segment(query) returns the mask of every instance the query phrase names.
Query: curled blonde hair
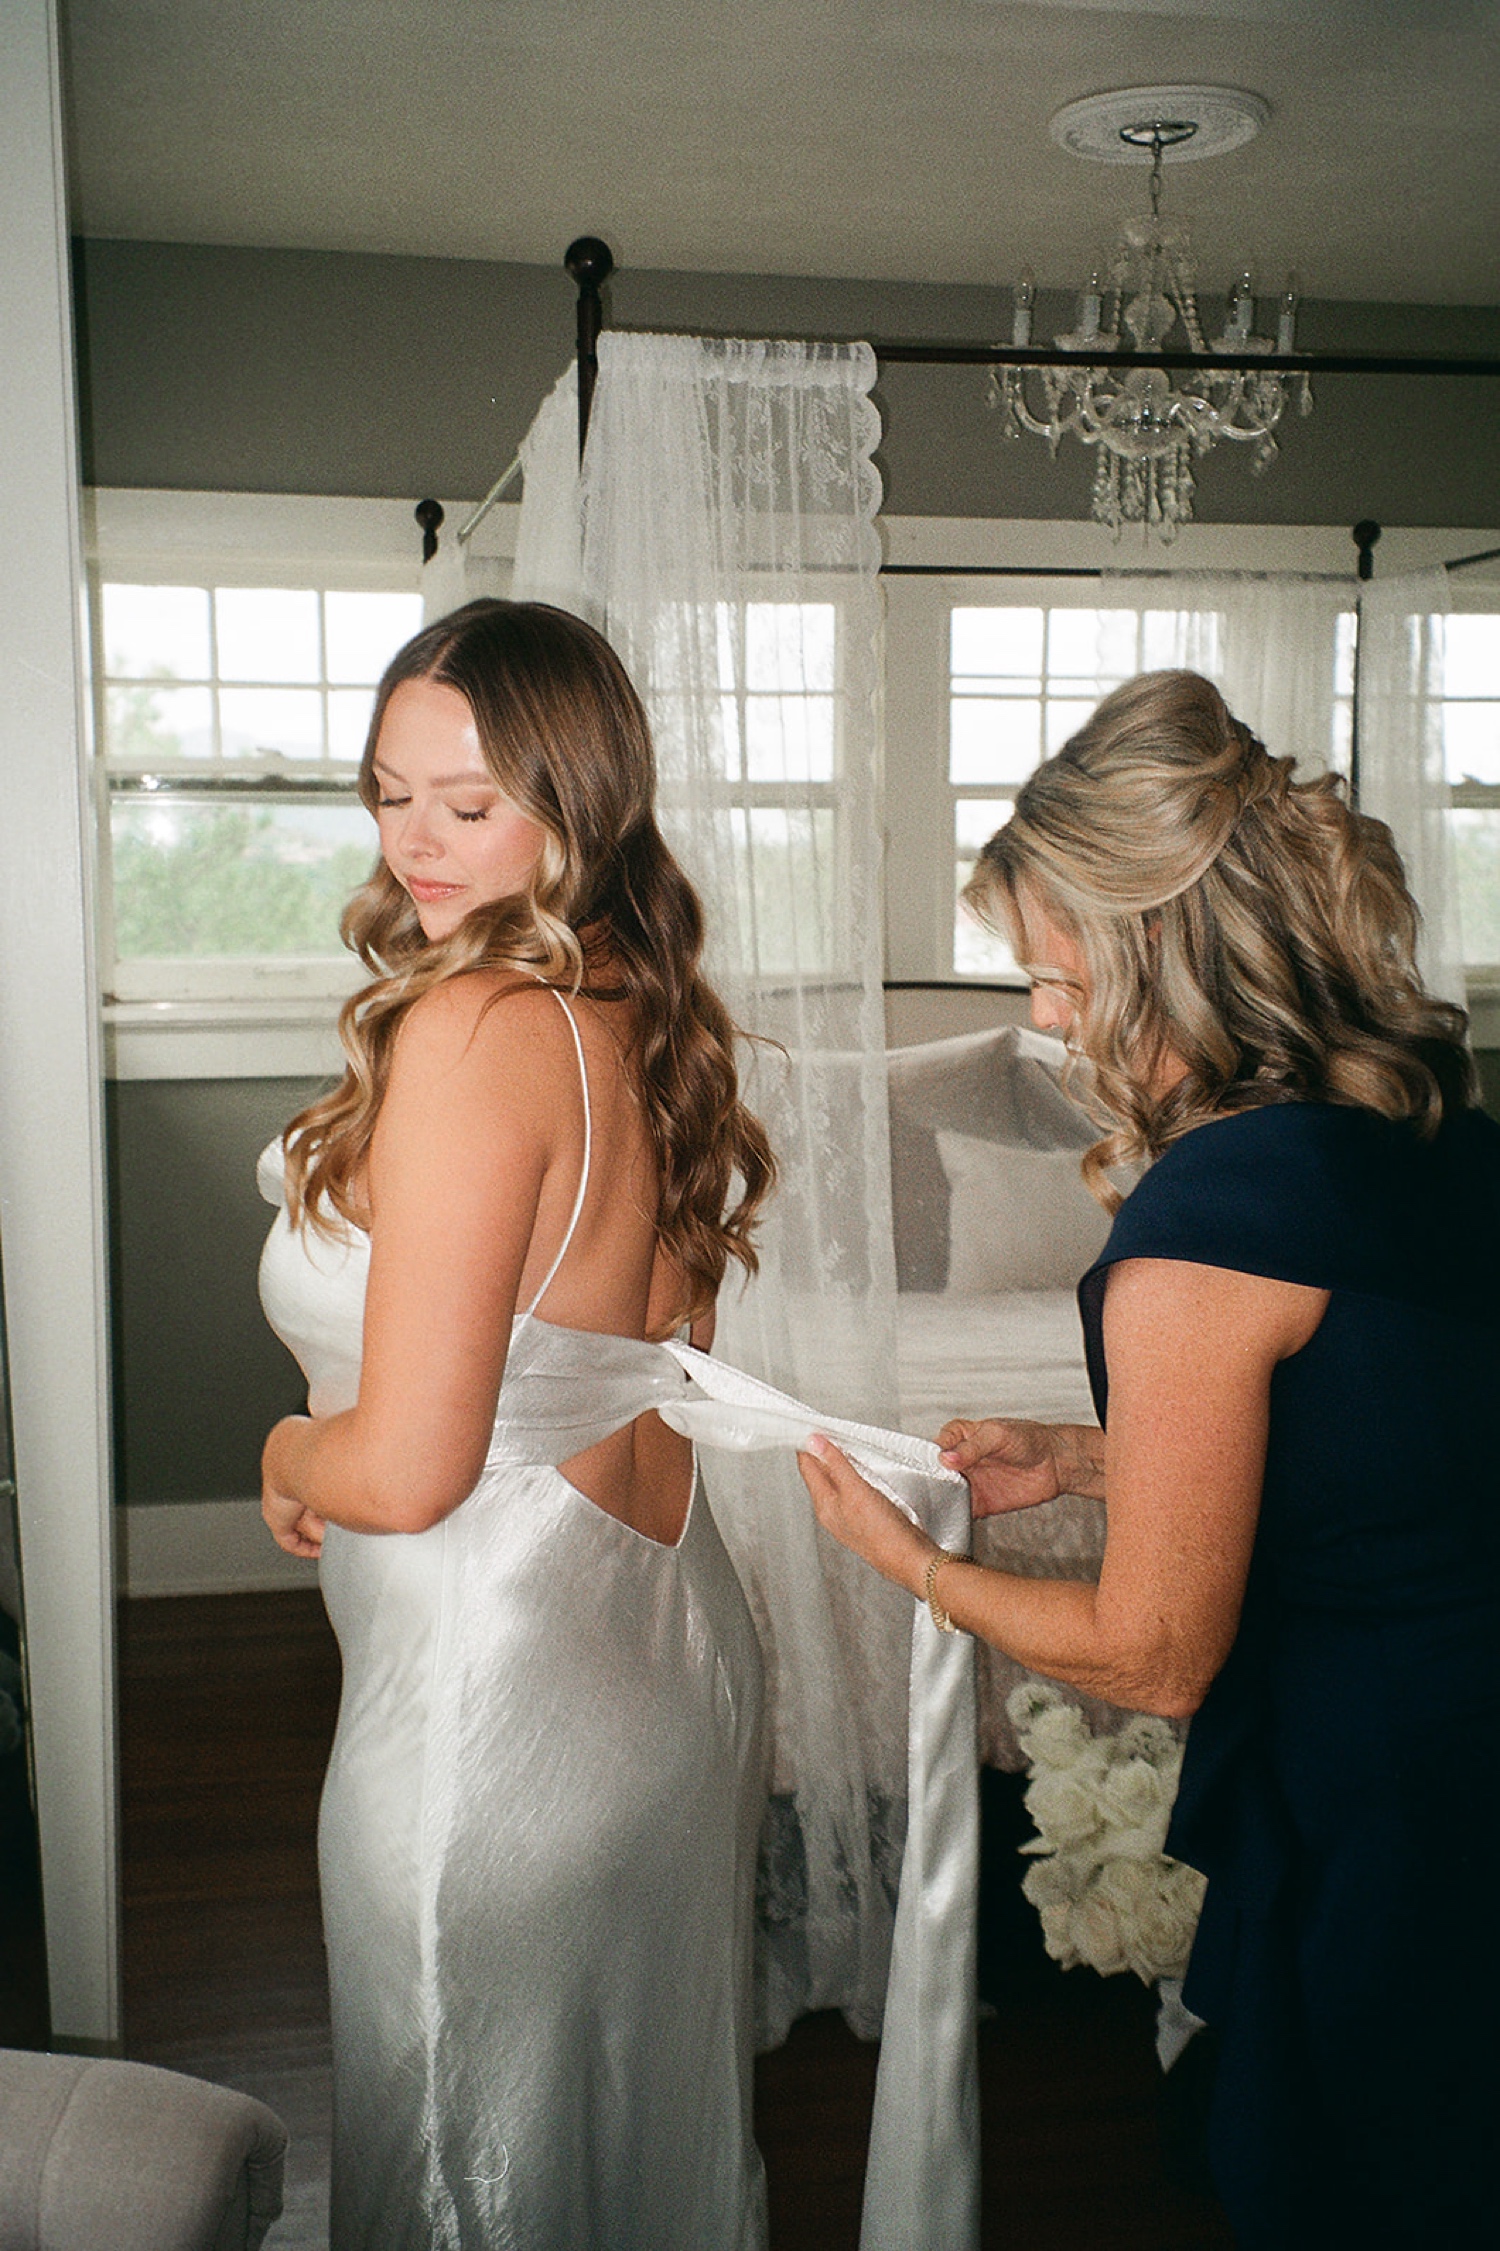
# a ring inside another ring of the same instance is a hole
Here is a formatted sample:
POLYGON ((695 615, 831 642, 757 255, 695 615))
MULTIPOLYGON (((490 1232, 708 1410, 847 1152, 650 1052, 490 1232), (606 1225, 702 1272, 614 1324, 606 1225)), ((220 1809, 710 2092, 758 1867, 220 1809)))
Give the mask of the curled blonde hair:
POLYGON ((1339 777, 1294 780, 1292 758, 1272 756, 1206 678, 1185 670, 1142 674, 1105 698, 1082 728, 1020 788, 1011 820, 984 847, 964 898, 1027 956, 1026 912, 1037 906, 1078 945, 1086 983, 1072 1047, 1090 1066, 1090 1098, 1112 1130, 1084 1158, 1085 1180, 1108 1210, 1121 1201, 1108 1170, 1158 1155, 1175 1138, 1218 1113, 1304 1099, 1365 1107, 1431 1135, 1447 1112, 1477 1099, 1463 1011, 1426 993, 1414 962, 1419 919, 1389 828, 1351 808, 1339 777), (1163 1092, 1154 1083, 1163 1059, 1181 1060, 1185 1075, 1163 1092))
POLYGON ((755 1270, 752 1230, 776 1171, 765 1131, 739 1100, 733 1023, 700 971, 704 932, 701 903, 656 826, 654 761, 647 718, 621 662, 605 640, 579 619, 552 607, 485 599, 472 602, 418 634, 396 655, 379 685, 359 777, 360 798, 373 814, 380 795, 372 764, 389 699, 405 681, 430 680, 458 690, 470 707, 488 770, 506 799, 543 830, 543 846, 526 891, 474 910, 446 939, 427 940, 410 896, 382 861, 345 910, 340 930, 374 979, 343 1006, 338 1027, 348 1063, 339 1086, 293 1119, 285 1134, 288 1210, 294 1222, 330 1232, 330 1212, 357 1224, 355 1185, 365 1164, 402 1019, 422 995, 448 979, 481 969, 525 971, 566 991, 636 1006, 630 1065, 652 1138, 659 1179, 657 1238, 686 1276, 692 1315, 711 1305, 730 1257, 755 1270))

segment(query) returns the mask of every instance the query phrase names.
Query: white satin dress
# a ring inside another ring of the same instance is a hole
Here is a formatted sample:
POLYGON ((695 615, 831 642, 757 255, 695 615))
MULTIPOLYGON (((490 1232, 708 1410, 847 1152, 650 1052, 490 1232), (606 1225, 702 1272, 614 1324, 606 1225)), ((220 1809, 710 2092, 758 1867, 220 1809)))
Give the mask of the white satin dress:
MULTIPOLYGON (((582 1178, 564 1246, 531 1307, 516 1317, 487 1460, 476 1488, 447 1519, 418 1536, 327 1530, 320 1579, 344 1660, 342 1705, 320 1813, 319 1853, 335 2047, 331 2251, 751 2251, 765 2242, 764 2183, 751 2132, 751 1924, 756 1844, 763 1806, 760 1657, 748 1609, 697 1479, 686 1527, 675 1548, 652 1541, 592 1504, 555 1467, 685 1385, 680 1364, 659 1346, 556 1328, 535 1313, 572 1237, 588 1183, 588 1141, 582 1178)), ((354 1229, 341 1244, 291 1228, 282 1208, 261 1261, 266 1316, 306 1371, 314 1416, 347 1409, 357 1399, 369 1241, 354 1229)), ((262 1192, 281 1201, 280 1143, 261 1159, 262 1192)))

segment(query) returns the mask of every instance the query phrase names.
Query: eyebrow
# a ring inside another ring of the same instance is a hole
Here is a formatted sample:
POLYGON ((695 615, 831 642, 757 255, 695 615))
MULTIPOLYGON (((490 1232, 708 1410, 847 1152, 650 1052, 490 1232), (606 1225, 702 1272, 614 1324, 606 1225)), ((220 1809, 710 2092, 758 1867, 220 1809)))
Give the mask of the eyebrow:
MULTIPOLYGON (((430 778, 429 786, 435 788, 462 786, 484 787, 498 793, 498 787, 488 773, 465 772, 430 778)), ((404 778, 377 758, 372 760, 372 770, 407 787, 404 778)))

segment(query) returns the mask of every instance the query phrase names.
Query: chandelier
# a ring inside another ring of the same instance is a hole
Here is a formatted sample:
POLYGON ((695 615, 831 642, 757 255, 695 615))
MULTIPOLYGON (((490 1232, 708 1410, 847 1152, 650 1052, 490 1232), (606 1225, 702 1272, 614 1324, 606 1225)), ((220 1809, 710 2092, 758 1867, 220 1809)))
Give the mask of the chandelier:
MULTIPOLYGON (((1053 120, 1053 134, 1074 152, 1120 163, 1150 151, 1150 212, 1127 221, 1109 259, 1094 269, 1079 296, 1075 328, 1054 338, 1057 354, 1079 354, 1081 364, 1003 365, 990 370, 988 402, 1002 412, 1004 437, 1015 440, 1024 430, 1047 439, 1054 454, 1066 435, 1098 449, 1091 515, 1118 534, 1125 523, 1152 527, 1168 542, 1193 515, 1194 459, 1222 441, 1249 445, 1251 473, 1263 473, 1278 451, 1274 434, 1288 405, 1290 374, 1264 362, 1294 351, 1298 282, 1289 274, 1279 304, 1275 336, 1257 334, 1252 274, 1243 268, 1229 291, 1223 333, 1206 343, 1198 310, 1190 236, 1186 224, 1161 217, 1162 163, 1168 149, 1185 149, 1206 124, 1205 144, 1192 154, 1214 154, 1249 138, 1269 111, 1256 97, 1215 89, 1171 89, 1090 98, 1070 105, 1053 120), (1223 358, 1223 367, 1130 365, 1131 358, 1159 359, 1163 355, 1223 358)), ((1025 266, 1013 291, 1012 349, 1031 348, 1036 281, 1025 266)), ((1305 371, 1296 380, 1296 411, 1306 416, 1314 403, 1305 371)))

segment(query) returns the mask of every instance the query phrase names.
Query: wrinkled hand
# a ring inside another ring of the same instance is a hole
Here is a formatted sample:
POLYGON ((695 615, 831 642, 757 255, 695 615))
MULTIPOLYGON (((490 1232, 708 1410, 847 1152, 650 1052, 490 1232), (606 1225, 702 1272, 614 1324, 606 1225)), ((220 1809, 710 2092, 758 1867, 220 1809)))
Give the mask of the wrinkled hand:
POLYGON ((827 1438, 818 1434, 798 1453, 798 1465, 819 1521, 830 1534, 891 1581, 920 1597, 928 1559, 936 1552, 935 1543, 862 1476, 842 1452, 827 1438))
POLYGON ((297 1431, 310 1426, 310 1417, 288 1416, 274 1426, 266 1442, 262 1459, 262 1515, 279 1547, 293 1556, 315 1559, 321 1555, 325 1527, 324 1520, 280 1488, 288 1467, 287 1457, 297 1431))
POLYGON ((1063 1488, 1053 1426, 1026 1420, 994 1419, 979 1421, 952 1420, 937 1434, 943 1465, 958 1470, 969 1482, 973 1517, 978 1518, 1036 1506, 1056 1498, 1063 1488))

